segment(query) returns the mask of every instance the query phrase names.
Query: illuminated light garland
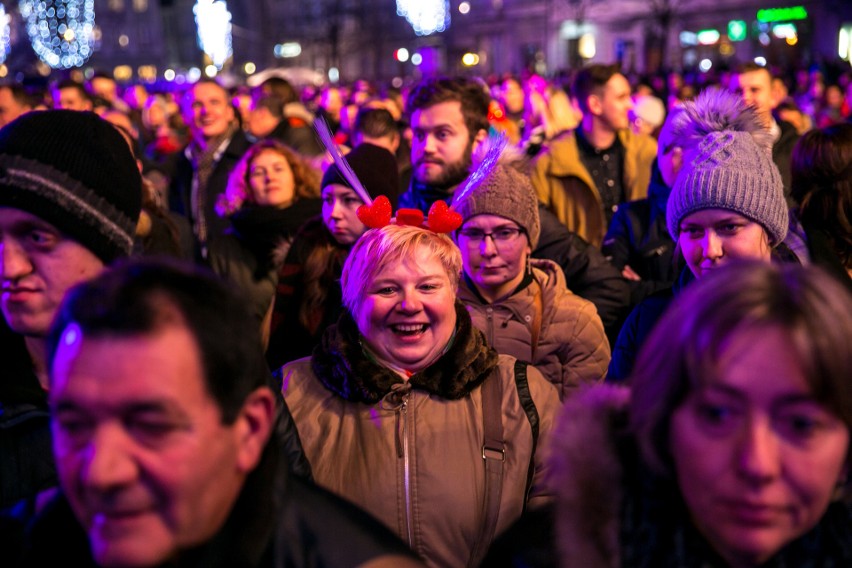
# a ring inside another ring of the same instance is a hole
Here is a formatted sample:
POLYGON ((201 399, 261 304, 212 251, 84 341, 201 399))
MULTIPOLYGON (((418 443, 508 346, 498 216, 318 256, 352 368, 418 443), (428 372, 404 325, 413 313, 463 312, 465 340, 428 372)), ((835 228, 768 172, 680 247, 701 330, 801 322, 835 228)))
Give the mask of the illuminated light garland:
POLYGON ((421 36, 444 31, 450 24, 449 0, 396 0, 397 14, 406 18, 413 28, 416 34, 421 36))
POLYGON ((0 64, 4 63, 10 51, 10 39, 11 35, 10 20, 10 16, 6 12, 4 6, 0 4, 0 64))
POLYGON ((210 58, 212 62, 220 70, 224 64, 233 54, 232 43, 232 36, 231 15, 224 0, 197 0, 193 10, 198 31, 198 45, 210 58))
POLYGON ((21 0, 19 6, 22 17, 26 23, 27 32, 35 52, 44 63, 55 69, 66 69, 83 65, 93 55, 95 13, 94 12, 94 0, 21 0))

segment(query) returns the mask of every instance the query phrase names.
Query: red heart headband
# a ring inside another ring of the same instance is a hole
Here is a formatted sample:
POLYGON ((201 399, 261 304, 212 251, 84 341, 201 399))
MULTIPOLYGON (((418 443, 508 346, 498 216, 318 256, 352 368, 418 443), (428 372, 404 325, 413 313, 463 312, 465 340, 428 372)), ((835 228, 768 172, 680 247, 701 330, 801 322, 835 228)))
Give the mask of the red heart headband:
POLYGON ((392 219, 392 209, 389 199, 383 195, 379 195, 372 203, 359 206, 356 213, 360 221, 367 227, 372 229, 381 228, 390 224, 418 227, 430 230, 436 233, 449 233, 459 228, 463 221, 462 216, 441 200, 434 202, 424 220, 424 213, 418 209, 402 208, 397 211, 396 217, 392 219))

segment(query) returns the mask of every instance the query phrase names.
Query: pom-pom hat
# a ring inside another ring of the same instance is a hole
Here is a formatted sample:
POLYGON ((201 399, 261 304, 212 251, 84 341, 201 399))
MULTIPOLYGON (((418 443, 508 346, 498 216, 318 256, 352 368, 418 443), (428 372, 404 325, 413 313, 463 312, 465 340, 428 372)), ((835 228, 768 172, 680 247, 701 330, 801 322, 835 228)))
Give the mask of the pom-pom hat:
POLYGON ((668 231, 677 240, 682 219, 699 210, 716 208, 734 211, 762 225, 768 234, 771 246, 779 244, 786 237, 788 225, 788 212, 783 193, 783 184, 780 174, 771 157, 772 137, 768 127, 751 107, 747 107, 736 94, 720 89, 707 89, 693 101, 684 103, 682 111, 673 118, 672 136, 684 150, 684 164, 675 181, 667 205, 666 219, 668 231))

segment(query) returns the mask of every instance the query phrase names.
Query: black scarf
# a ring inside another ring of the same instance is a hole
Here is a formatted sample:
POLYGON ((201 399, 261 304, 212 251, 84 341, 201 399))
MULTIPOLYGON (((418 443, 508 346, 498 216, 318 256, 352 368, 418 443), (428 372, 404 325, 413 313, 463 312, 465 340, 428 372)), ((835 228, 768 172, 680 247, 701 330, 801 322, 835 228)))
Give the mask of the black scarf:
MULTIPOLYGON (((361 344, 361 336, 351 315, 346 310, 336 325, 329 327, 313 353, 312 368, 325 387, 348 401, 371 403, 376 403, 392 390, 393 386, 404 382, 398 373, 379 364, 365 354, 361 344)), ((466 396, 483 382, 498 364, 498 354, 486 344, 484 335, 472 325, 471 318, 462 304, 457 301, 455 305, 457 320, 456 334, 448 350, 434 363, 425 369, 412 375, 409 379, 410 386, 450 400, 460 399, 466 396)))
POLYGON ((262 260, 267 261, 272 250, 284 241, 291 239, 306 220, 319 214, 321 210, 321 200, 313 198, 304 198, 285 208, 252 205, 246 204, 230 216, 233 234, 245 245, 257 254, 262 260))

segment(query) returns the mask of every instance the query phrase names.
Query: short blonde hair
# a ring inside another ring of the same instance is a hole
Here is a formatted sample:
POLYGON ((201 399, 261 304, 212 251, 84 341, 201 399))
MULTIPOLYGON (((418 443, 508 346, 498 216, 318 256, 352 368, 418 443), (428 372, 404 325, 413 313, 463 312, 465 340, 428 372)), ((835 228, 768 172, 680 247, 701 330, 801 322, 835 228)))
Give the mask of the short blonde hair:
POLYGON ((458 286, 462 264, 461 254, 458 248, 446 234, 438 233, 418 227, 391 224, 384 227, 367 231, 354 245, 343 266, 341 278, 342 298, 344 306, 353 314, 364 296, 364 291, 382 267, 414 257, 419 248, 424 247, 441 262, 454 288, 458 286))

